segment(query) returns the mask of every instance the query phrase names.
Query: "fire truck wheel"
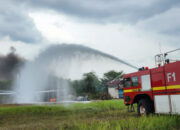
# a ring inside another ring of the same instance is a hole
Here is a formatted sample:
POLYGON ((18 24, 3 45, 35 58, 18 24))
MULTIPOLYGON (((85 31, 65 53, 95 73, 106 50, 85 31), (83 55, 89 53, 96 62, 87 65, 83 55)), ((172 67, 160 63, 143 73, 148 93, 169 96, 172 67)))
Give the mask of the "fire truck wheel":
POLYGON ((152 114, 152 103, 147 99, 141 99, 138 103, 137 110, 138 108, 137 112, 138 110, 138 115, 141 116, 146 116, 150 114, 151 112, 152 114))

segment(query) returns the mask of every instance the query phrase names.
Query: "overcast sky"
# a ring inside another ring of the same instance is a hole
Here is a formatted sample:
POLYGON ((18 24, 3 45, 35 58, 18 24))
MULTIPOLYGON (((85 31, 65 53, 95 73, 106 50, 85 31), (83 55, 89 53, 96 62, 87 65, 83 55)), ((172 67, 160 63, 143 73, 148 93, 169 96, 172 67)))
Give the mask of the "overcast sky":
POLYGON ((168 51, 173 49, 180 48, 180 0, 103 0, 26 0, 0 0, 0 54, 6 54, 9 50, 10 46, 14 46, 17 50, 17 53, 28 59, 33 59, 41 49, 48 45, 56 43, 60 44, 63 43, 72 43, 85 45, 113 55, 138 66, 154 66, 154 56, 158 53, 168 51))

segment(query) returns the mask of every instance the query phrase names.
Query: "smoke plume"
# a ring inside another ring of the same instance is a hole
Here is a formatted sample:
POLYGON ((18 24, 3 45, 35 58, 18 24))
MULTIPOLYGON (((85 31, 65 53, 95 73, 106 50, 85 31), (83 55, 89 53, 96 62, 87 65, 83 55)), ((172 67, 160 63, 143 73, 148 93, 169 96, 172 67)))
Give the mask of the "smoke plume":
POLYGON ((16 75, 20 68, 23 64, 24 60, 16 54, 15 55, 15 50, 12 46, 11 48, 11 52, 5 56, 3 55, 0 56, 0 80, 11 80, 15 77, 13 76, 16 75))

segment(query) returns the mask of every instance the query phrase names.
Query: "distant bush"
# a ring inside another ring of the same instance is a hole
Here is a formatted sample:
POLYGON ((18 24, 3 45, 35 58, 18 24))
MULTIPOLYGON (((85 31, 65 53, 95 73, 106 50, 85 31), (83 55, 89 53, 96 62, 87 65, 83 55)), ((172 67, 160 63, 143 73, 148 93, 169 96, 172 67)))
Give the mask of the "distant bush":
POLYGON ((99 99, 104 100, 108 100, 112 99, 111 95, 109 93, 105 92, 104 92, 99 95, 99 99))

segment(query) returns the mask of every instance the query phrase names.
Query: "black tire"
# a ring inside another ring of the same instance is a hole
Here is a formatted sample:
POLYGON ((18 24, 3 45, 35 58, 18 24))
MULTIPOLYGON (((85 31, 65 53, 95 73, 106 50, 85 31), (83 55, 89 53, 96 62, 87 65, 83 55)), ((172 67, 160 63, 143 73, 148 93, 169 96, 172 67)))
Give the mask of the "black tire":
POLYGON ((139 116, 147 116, 155 111, 154 110, 153 104, 150 100, 146 99, 141 99, 138 103, 137 107, 137 111, 139 116))

